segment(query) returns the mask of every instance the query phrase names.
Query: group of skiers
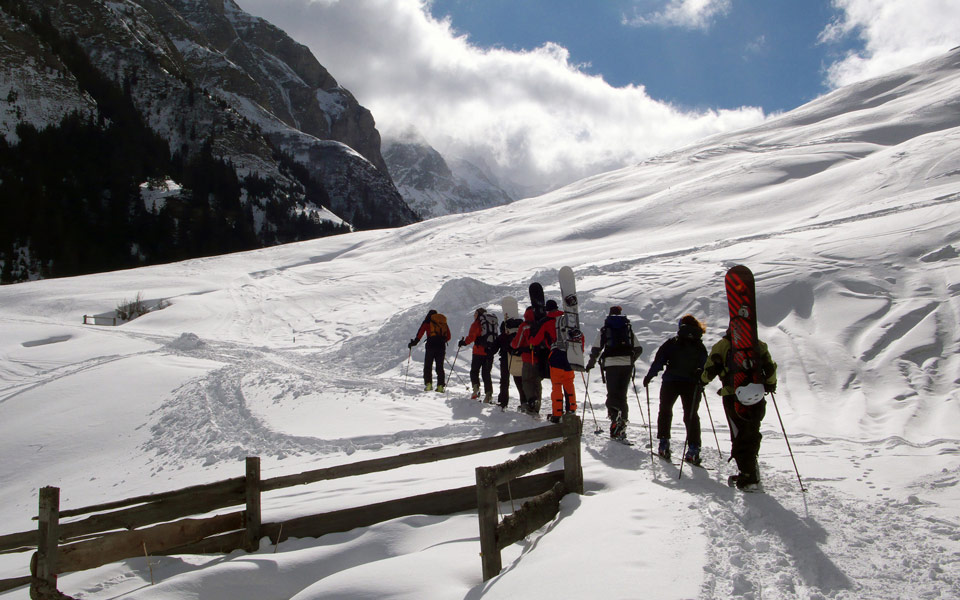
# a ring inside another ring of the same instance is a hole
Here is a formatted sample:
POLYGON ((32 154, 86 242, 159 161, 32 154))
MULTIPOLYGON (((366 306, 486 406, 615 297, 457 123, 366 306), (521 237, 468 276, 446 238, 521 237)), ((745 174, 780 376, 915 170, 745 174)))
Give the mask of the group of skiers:
MULTIPOLYGON (((776 366, 765 343, 758 341, 759 371, 762 381, 760 393, 749 396, 734 392, 730 329, 708 352, 702 340, 707 327, 693 315, 688 314, 679 319, 677 333, 661 344, 643 380, 645 389, 662 370, 657 424, 658 454, 669 460, 673 406, 680 398, 686 434, 684 461, 700 465, 701 431, 698 409, 705 387, 718 376, 723 386, 719 391, 731 434, 731 454, 740 472, 730 480, 740 489, 754 489, 760 481, 757 460, 761 441, 760 424, 765 414, 764 394, 776 391, 776 366)), ((527 308, 522 319, 510 317, 498 325, 496 316, 482 308, 476 309, 468 334, 458 341, 458 348, 473 345, 470 378, 474 399, 479 399, 482 380, 485 403, 493 403, 492 368, 494 357, 499 355, 500 373, 498 404, 505 409, 508 403, 510 380, 514 381, 520 400, 520 410, 532 415, 539 415, 543 380, 549 378, 552 383, 550 420, 557 423, 565 412, 577 412, 573 365, 569 362, 564 344, 584 342, 558 342, 563 312, 552 299, 545 303, 546 315, 537 321, 533 307, 527 308)), ((584 370, 589 371, 599 363, 607 392, 605 405, 611 422, 610 434, 613 439, 625 440, 629 411, 628 392, 642 348, 620 306, 612 306, 596 337, 584 370)), ((432 373, 436 372, 438 393, 445 390, 444 356, 446 343, 452 338, 445 317, 431 309, 414 338, 407 344, 410 349, 426 335, 426 352, 423 375, 426 392, 433 389, 432 373)))

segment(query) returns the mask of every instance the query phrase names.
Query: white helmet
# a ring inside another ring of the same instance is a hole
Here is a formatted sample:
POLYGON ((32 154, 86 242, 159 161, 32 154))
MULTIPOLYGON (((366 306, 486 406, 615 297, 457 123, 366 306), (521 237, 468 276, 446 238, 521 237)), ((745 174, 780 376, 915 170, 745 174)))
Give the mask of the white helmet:
POLYGON ((745 406, 749 406, 759 403, 764 397, 765 392, 763 384, 758 383, 750 383, 736 388, 735 393, 739 402, 745 406))

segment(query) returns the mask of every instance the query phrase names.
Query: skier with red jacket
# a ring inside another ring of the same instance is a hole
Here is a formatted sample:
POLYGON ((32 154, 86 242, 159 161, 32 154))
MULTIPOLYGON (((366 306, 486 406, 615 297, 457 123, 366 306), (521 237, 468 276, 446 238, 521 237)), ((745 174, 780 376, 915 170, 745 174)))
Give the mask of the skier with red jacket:
POLYGON ((435 363, 437 378, 437 392, 444 393, 445 386, 444 360, 446 347, 446 343, 450 341, 451 337, 450 331, 446 321, 446 317, 435 310, 430 309, 415 337, 408 344, 408 349, 417 345, 422 337, 426 336, 424 366, 423 375, 425 386, 425 391, 431 391, 433 387, 432 383, 431 366, 435 363))
POLYGON ((523 397, 521 401, 521 410, 534 414, 539 414, 542 392, 542 383, 533 348, 529 343, 535 322, 535 313, 533 307, 527 307, 524 313, 524 319, 517 332, 511 344, 511 348, 520 352, 522 362, 521 381, 523 392, 523 397))
POLYGON ((474 320, 470 327, 466 338, 461 338, 457 344, 461 347, 473 344, 472 362, 470 372, 470 377, 473 390, 472 399, 479 399, 480 381, 482 376, 484 391, 484 402, 493 403, 493 388, 491 374, 497 331, 497 320, 495 315, 487 312, 485 308, 477 308, 474 313, 474 320))
MULTIPOLYGON (((549 356, 550 377, 552 385, 551 395, 552 407, 551 421, 559 422, 565 411, 575 413, 577 409, 573 369, 568 360, 565 345, 558 343, 559 337, 558 331, 559 321, 565 313, 558 308, 556 301, 548 300, 545 304, 547 315, 536 334, 528 341, 532 348, 543 342, 551 348, 549 356), (565 396, 567 405, 563 406, 565 396)), ((579 344, 583 345, 582 338, 579 344)))

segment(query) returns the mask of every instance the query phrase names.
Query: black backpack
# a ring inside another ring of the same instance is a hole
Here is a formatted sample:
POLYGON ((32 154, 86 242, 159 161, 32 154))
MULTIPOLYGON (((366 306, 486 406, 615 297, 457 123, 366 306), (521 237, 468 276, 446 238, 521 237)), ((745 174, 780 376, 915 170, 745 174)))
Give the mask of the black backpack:
POLYGON ((628 318, 622 315, 609 315, 605 321, 601 333, 601 344, 603 351, 605 357, 620 356, 632 356, 634 347, 632 327, 628 318))

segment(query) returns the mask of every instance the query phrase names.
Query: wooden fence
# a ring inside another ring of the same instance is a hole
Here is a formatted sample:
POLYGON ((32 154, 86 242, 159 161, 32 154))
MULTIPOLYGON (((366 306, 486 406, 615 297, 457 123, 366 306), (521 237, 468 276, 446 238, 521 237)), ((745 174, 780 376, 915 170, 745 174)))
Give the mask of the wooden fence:
MULTIPOLYGON (((564 490, 582 492, 580 465, 579 421, 575 415, 566 416, 563 423, 386 457, 261 480, 259 457, 247 457, 245 476, 207 484, 69 510, 60 510, 60 488, 46 486, 39 491, 38 530, 0 536, 0 554, 33 551, 30 575, 0 581, 0 592, 30 584, 32 598, 65 598, 56 590, 58 574, 92 568, 128 558, 156 555, 196 553, 227 553, 237 549, 256 550, 262 537, 267 536, 275 545, 291 537, 315 537, 371 525, 399 517, 418 514, 447 515, 482 507, 487 516, 493 506, 497 561, 499 565, 499 550, 522 531, 534 531, 544 523, 542 512, 519 511, 509 519, 509 532, 499 533, 496 524, 496 501, 551 495, 556 498, 564 490), (507 464, 522 463, 523 467, 492 467, 496 475, 482 477, 479 468, 475 485, 276 522, 261 523, 261 497, 262 493, 315 482, 367 474, 550 440, 563 437, 565 441, 548 444, 507 464), (518 477, 563 457, 565 469, 518 477), (244 509, 202 518, 194 517, 236 506, 244 509)), ((481 514, 481 552, 486 556, 484 537, 490 537, 481 514)), ((484 558, 484 579, 489 568, 484 558)))
POLYGON ((502 568, 500 550, 522 539, 554 518, 559 510, 560 499, 569 492, 583 494, 583 482, 580 456, 579 421, 574 415, 567 415, 563 422, 563 441, 548 444, 512 460, 490 467, 476 467, 476 474, 482 569, 484 582, 499 574, 502 568), (547 465, 560 458, 564 460, 563 480, 555 483, 551 488, 528 501, 498 524, 498 487, 505 485, 510 491, 512 482, 534 470, 547 465))

